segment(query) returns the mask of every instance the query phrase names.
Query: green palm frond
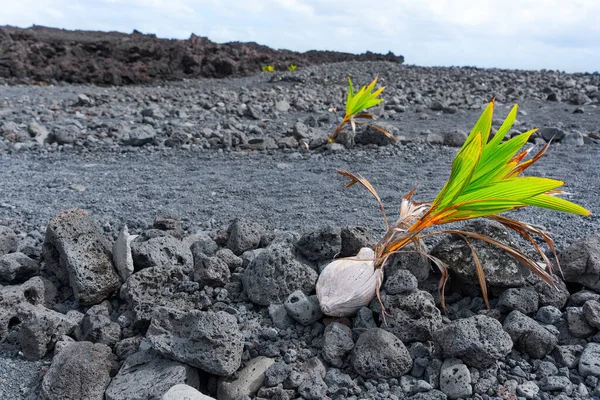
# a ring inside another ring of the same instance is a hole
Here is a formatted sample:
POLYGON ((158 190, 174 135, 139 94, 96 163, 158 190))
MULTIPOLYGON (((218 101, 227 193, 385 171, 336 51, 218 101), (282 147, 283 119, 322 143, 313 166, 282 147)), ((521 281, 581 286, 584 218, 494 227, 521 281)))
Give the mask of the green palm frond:
MULTIPOLYGON (((480 240, 494 245, 506 251, 548 284, 554 285, 551 262, 532 235, 540 236, 557 258, 554 242, 543 229, 499 215, 504 212, 528 206, 532 206, 586 216, 591 213, 582 206, 556 196, 565 193, 557 189, 565 183, 554 179, 531 176, 523 177, 519 175, 541 158, 548 148, 549 142, 533 157, 526 159, 532 149, 522 150, 535 130, 525 132, 504 141, 516 118, 517 106, 513 107, 504 122, 490 141, 490 136, 494 106, 494 100, 485 109, 453 161, 449 178, 434 200, 429 203, 413 203, 409 201, 414 191, 404 198, 402 209, 412 211, 407 215, 403 215, 386 229, 386 233, 374 248, 377 256, 376 267, 381 268, 392 255, 398 253, 405 245, 418 242, 420 238, 441 234, 454 234, 464 239, 473 254, 473 258, 485 303, 489 306, 482 265, 468 238, 480 240), (494 220, 515 231, 532 244, 542 259, 544 264, 536 262, 521 251, 481 234, 453 229, 437 232, 422 234, 424 230, 432 226, 473 219, 482 217, 494 220)), ((351 180, 351 184, 359 183, 366 187, 376 198, 385 217, 383 206, 375 190, 366 179, 344 171, 337 171, 351 180)), ((438 266, 442 274, 440 285, 442 303, 444 307, 443 290, 448 278, 447 265, 434 257, 424 254, 438 266)), ((352 108, 357 102, 351 93, 348 98, 352 108)))
POLYGON ((350 123, 354 131, 356 125, 368 125, 378 130, 391 139, 397 141, 395 137, 380 127, 362 122, 358 122, 357 119, 375 119, 374 115, 364 111, 379 104, 385 100, 379 97, 385 88, 374 89, 379 77, 377 77, 367 86, 362 86, 359 90, 355 92, 351 78, 348 76, 348 91, 345 109, 345 114, 341 122, 334 133, 329 138, 329 142, 335 142, 335 140, 346 124, 350 123))
POLYGON ((538 160, 547 147, 543 148, 539 155, 527 161, 522 161, 529 151, 518 153, 527 142, 534 130, 523 133, 507 141, 502 140, 513 124, 517 109, 516 105, 494 138, 488 142, 494 106, 493 100, 487 107, 454 160, 449 180, 433 202, 430 211, 436 224, 440 224, 496 214, 529 205, 589 216, 589 210, 563 199, 552 201, 553 195, 559 193, 555 190, 564 184, 562 181, 537 177, 519 177, 518 175, 538 160))

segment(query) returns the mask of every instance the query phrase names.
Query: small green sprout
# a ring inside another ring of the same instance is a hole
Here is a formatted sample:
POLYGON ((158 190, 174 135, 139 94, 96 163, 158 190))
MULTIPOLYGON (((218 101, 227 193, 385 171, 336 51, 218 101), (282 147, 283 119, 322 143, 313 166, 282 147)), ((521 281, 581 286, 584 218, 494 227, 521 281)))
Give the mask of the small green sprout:
POLYGON ((329 142, 335 142, 337 137, 347 123, 351 124, 354 133, 357 125, 368 125, 381 132, 392 140, 397 141, 395 137, 383 129, 374 125, 363 122, 358 122, 357 119, 376 119, 375 115, 363 111, 378 105, 385 100, 377 97, 384 91, 384 86, 374 91, 378 78, 377 76, 368 86, 362 86, 355 94, 352 82, 350 77, 348 77, 348 84, 349 86, 346 104, 346 112, 341 122, 338 126, 333 134, 328 139, 329 142))
POLYGON ((274 72, 275 68, 273 65, 266 65, 261 67, 262 72, 270 72, 270 73, 274 72))
POLYGON ((297 65, 295 64, 290 64, 288 67, 288 71, 292 72, 295 71, 296 71, 297 67, 297 65))

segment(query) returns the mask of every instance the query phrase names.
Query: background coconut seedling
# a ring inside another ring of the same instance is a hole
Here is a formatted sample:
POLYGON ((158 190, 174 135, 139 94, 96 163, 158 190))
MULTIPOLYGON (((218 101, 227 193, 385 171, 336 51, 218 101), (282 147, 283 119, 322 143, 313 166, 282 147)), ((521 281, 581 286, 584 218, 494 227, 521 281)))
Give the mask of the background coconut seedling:
MULTIPOLYGON (((515 105, 494 137, 489 141, 494 105, 494 100, 488 105, 454 159, 449 179, 432 202, 422 203, 411 201, 415 188, 402 199, 398 220, 389 225, 384 207, 376 191, 368 181, 359 175, 344 171, 337 171, 351 181, 345 187, 360 183, 376 198, 386 225, 386 233, 373 249, 375 254, 373 265, 375 270, 381 269, 392 254, 406 251, 405 246, 412 243, 418 251, 437 265, 442 275, 439 286, 442 307, 445 308, 444 291, 448 276, 447 265, 424 250, 420 239, 438 234, 455 234, 462 238, 470 248, 485 303, 489 309, 489 303, 483 267, 471 244, 471 239, 481 240, 505 250, 549 285, 555 286, 552 263, 533 237, 537 235, 542 238, 553 253, 559 266, 554 244, 548 233, 541 228, 500 215, 504 212, 528 206, 533 206, 587 216, 591 214, 585 208, 556 196, 565 193, 558 189, 564 182, 548 178, 519 176, 529 167, 539 160, 548 148, 549 142, 532 158, 525 160, 531 149, 520 151, 536 129, 520 134, 507 141, 503 141, 516 119, 517 109, 515 105), (427 228, 481 217, 494 220, 517 232, 532 244, 539 254, 543 262, 537 262, 519 250, 479 233, 453 229, 426 233, 427 228)), ((371 295, 371 299, 378 293, 381 279, 371 295)))
POLYGON ((356 125, 368 125, 379 131, 392 140, 397 141, 395 137, 385 130, 375 125, 364 122, 356 121, 360 119, 367 119, 371 120, 376 119, 374 115, 364 111, 379 104, 385 100, 379 97, 385 88, 383 86, 375 91, 375 86, 378 80, 378 76, 367 86, 362 86, 355 94, 351 78, 348 76, 348 91, 345 114, 342 120, 334 132, 329 138, 329 142, 335 142, 337 137, 347 124, 351 125, 353 133, 355 133, 356 125))
POLYGON ((297 67, 297 65, 295 64, 290 64, 288 67, 288 71, 292 72, 295 71, 296 71, 297 67))
POLYGON ((262 66, 261 69, 262 72, 274 72, 275 68, 273 65, 264 65, 266 66, 262 66))

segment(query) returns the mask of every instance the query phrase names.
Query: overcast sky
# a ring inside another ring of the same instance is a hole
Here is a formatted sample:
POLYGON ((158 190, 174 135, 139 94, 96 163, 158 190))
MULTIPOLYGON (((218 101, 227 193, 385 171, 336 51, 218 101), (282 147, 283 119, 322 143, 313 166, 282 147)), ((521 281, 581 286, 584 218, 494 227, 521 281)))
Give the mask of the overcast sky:
POLYGON ((600 70, 600 0, 384 0, 374 1, 352 0, 18 0, 0 0, 0 25, 6 24, 25 27, 35 24, 69 29, 112 30, 130 33, 133 29, 167 38, 188 38, 192 32, 217 42, 238 41, 253 41, 273 47, 301 51, 313 49, 345 51, 355 53, 370 51, 405 55, 405 63, 428 66, 449 65, 529 69, 556 69, 571 72, 591 72, 600 70))

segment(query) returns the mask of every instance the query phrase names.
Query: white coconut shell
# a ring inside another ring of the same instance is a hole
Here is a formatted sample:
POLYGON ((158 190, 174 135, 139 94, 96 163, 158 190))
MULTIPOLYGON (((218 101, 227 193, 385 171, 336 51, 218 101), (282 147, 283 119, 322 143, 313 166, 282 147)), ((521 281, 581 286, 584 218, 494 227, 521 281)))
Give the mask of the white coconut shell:
POLYGON ((341 259, 333 261, 326 266, 321 273, 316 285, 316 293, 319 300, 321 309, 325 315, 341 317, 354 315, 359 309, 369 304, 376 295, 377 284, 382 278, 382 269, 375 269, 374 264, 375 253, 371 248, 363 247, 353 259, 341 259))

